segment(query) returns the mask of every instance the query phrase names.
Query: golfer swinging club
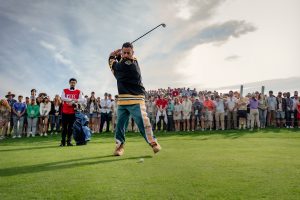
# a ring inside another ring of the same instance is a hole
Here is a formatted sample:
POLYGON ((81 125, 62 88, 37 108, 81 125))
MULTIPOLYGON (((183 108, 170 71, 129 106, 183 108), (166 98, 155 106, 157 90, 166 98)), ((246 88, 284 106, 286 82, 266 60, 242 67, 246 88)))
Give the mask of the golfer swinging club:
POLYGON ((151 124, 146 112, 145 101, 145 88, 143 87, 140 69, 137 60, 133 55, 133 45, 129 42, 127 42, 122 45, 122 49, 116 50, 110 54, 109 59, 109 65, 113 74, 117 80, 118 92, 118 100, 117 123, 115 131, 116 146, 114 154, 116 156, 120 156, 124 154, 125 133, 126 129, 125 125, 128 125, 129 115, 132 116, 139 129, 140 132, 147 142, 152 148, 155 153, 159 152, 161 148, 156 139, 153 135, 151 124))

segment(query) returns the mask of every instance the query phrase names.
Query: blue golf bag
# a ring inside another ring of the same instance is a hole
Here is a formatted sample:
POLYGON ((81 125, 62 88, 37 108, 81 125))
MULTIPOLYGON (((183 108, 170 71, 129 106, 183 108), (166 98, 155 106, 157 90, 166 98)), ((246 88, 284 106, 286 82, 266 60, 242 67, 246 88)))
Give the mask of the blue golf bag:
POLYGON ((91 136, 91 131, 89 127, 88 126, 89 120, 87 116, 79 111, 78 110, 75 114, 75 121, 73 125, 73 137, 76 143, 76 145, 86 145, 89 140, 90 142, 91 136))

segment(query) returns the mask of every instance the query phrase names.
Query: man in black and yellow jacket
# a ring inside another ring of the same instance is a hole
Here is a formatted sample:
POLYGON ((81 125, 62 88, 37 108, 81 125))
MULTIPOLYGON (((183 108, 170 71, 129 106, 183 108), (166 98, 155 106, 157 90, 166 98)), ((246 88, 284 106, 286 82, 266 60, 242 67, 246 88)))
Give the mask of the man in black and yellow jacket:
POLYGON ((153 134, 151 124, 146 112, 145 101, 145 88, 143 87, 140 69, 137 60, 133 56, 133 52, 134 54, 132 43, 127 42, 122 45, 122 49, 119 49, 111 53, 109 57, 109 65, 112 72, 117 80, 118 92, 119 93, 118 98, 117 124, 115 131, 116 146, 115 151, 113 155, 120 156, 124 153, 125 133, 129 118, 129 115, 131 115, 138 127, 140 132, 147 142, 152 148, 155 153, 159 152, 161 148, 153 134))

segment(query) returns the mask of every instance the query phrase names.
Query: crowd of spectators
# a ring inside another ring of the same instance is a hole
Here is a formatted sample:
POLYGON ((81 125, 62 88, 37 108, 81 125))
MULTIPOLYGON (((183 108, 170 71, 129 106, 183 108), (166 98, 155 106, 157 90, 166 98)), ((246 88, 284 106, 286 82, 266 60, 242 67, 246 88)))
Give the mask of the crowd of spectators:
POLYGON ((300 127, 300 105, 298 95, 298 91, 294 91, 292 97, 290 92, 279 92, 275 95, 273 91, 269 91, 268 95, 257 92, 249 93, 244 96, 237 92, 230 91, 227 93, 220 93, 216 91, 197 91, 196 89, 182 88, 168 88, 166 89, 151 90, 147 92, 147 110, 154 129, 161 130, 161 124, 163 124, 163 130, 172 131, 218 130, 233 129, 250 129, 251 132, 255 128, 259 129, 268 127, 285 128, 289 128, 300 127))
MULTIPOLYGON (((216 91, 197 91, 196 89, 182 88, 169 88, 165 89, 151 90, 146 92, 146 108, 154 131, 195 131, 235 129, 250 129, 252 132, 255 128, 262 129, 267 127, 286 128, 300 128, 300 104, 298 95, 298 91, 291 92, 279 92, 275 95, 271 90, 267 95, 255 91, 244 96, 237 92, 230 91, 227 93, 220 93, 216 91)), ((57 134, 61 132, 61 115, 62 105, 61 96, 57 95, 52 99, 44 92, 37 94, 36 90, 32 89, 30 95, 25 98, 19 94, 16 101, 15 94, 8 92, 6 96, 0 100, 0 138, 2 139, 11 137, 14 138, 42 136, 57 134)), ((117 95, 113 97, 111 94, 105 93, 103 97, 97 97, 93 91, 89 96, 85 95, 85 102, 81 107, 81 111, 85 113, 90 119, 89 125, 93 133, 102 133, 104 128, 106 132, 113 132, 117 121, 117 95)), ((128 123, 128 130, 137 132, 137 128, 132 118, 128 123)))

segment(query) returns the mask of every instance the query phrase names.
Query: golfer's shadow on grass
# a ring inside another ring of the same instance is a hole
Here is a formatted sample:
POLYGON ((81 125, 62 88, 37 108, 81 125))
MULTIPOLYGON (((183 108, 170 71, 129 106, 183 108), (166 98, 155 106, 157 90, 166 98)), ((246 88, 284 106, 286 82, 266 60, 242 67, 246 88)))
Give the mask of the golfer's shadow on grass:
POLYGON ((148 159, 152 158, 152 156, 148 155, 147 156, 129 157, 118 157, 111 155, 107 155, 103 156, 89 157, 87 158, 75 159, 63 161, 51 162, 40 164, 26 166, 22 166, 7 168, 0 169, 0 177, 4 177, 17 175, 26 174, 37 173, 39 172, 50 171, 68 169, 78 167, 90 165, 102 164, 107 163, 114 162, 118 162, 126 160, 137 160, 141 158, 148 159), (85 161, 87 160, 96 160, 94 161, 85 161), (111 159, 106 159, 106 158, 110 158, 111 159))

